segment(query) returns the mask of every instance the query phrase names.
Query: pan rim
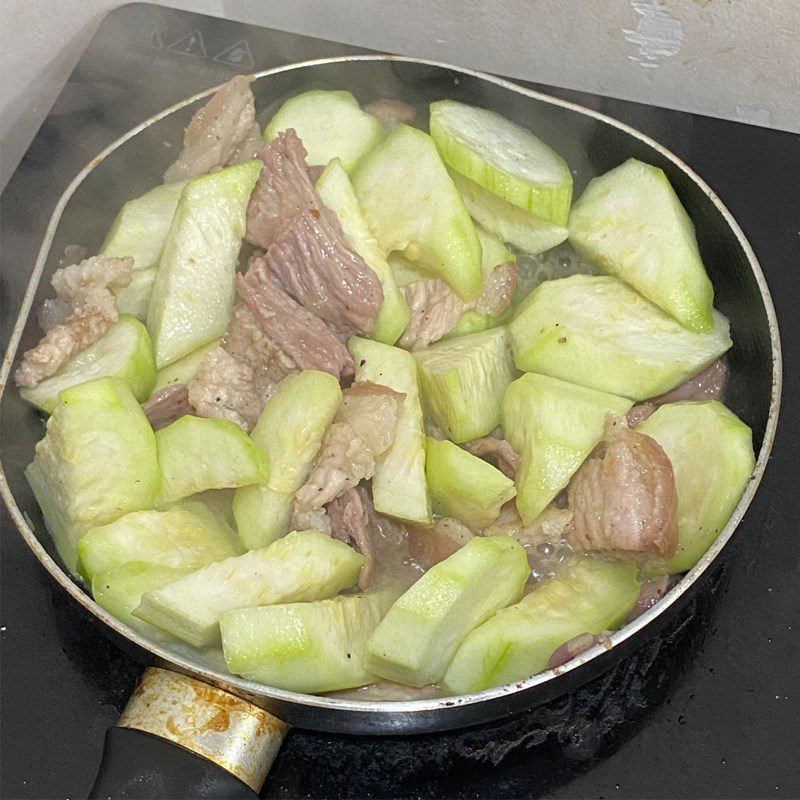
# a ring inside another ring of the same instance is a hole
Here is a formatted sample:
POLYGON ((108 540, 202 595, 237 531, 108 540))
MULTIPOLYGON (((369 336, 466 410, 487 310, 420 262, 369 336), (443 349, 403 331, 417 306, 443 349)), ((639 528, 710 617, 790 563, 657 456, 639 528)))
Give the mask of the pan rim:
MULTIPOLYGON (((391 717, 399 715, 446 714, 459 708, 496 700, 541 686, 584 665, 636 635, 677 601, 710 566, 728 543, 750 505, 763 477, 776 435, 782 387, 782 353, 777 318, 767 282, 754 251, 734 217, 707 183, 676 155, 658 142, 629 125, 595 110, 525 87, 497 76, 432 60, 378 53, 330 57, 293 63, 253 73, 256 79, 309 67, 348 62, 397 62, 430 66, 483 80, 527 97, 578 113, 620 130, 659 152, 692 180, 718 210, 738 241, 756 279, 769 326, 772 357, 772 382, 770 406, 763 440, 750 481, 728 522, 703 557, 661 601, 638 618, 566 664, 513 683, 470 694, 422 700, 396 701, 356 700, 301 694, 266 686, 206 667, 149 641, 108 614, 76 583, 46 551, 18 506, 8 484, 3 466, 0 461, 0 492, 23 539, 54 580, 92 615, 136 647, 149 653, 161 663, 181 672, 195 676, 257 702, 261 699, 323 711, 391 717)), ((214 92, 215 86, 176 103, 141 123, 107 146, 84 167, 69 184, 56 205, 47 227, 0 370, 0 402, 10 375, 11 368, 56 231, 68 201, 88 174, 111 153, 152 124, 214 92)), ((453 726, 460 725, 452 712, 453 726)), ((402 732, 403 725, 390 732, 402 732)))

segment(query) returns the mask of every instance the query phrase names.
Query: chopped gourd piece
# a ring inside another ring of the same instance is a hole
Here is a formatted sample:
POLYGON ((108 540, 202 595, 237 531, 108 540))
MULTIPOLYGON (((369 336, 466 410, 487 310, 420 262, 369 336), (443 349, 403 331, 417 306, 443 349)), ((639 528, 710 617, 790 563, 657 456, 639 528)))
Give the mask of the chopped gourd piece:
POLYGON ((26 469, 26 475, 41 509, 59 554, 70 571, 75 573, 77 557, 76 542, 88 529, 111 522, 126 513, 153 507, 157 498, 160 482, 154 434, 136 399, 125 382, 115 377, 104 377, 63 389, 47 423, 45 437, 36 444, 34 462, 26 469))
POLYGON ((447 282, 462 299, 471 300, 477 298, 482 288, 480 245, 471 219, 429 136, 421 131, 400 124, 385 140, 363 158, 353 176, 353 187, 367 222, 384 253, 399 250, 408 258, 447 282))
POLYGON ((678 501, 678 552, 664 564, 654 564, 647 572, 673 574, 691 569, 714 541, 729 520, 745 489, 755 466, 751 429, 719 401, 692 402, 686 401, 663 405, 636 429, 653 438, 664 450, 672 464, 678 501))
POLYGON ((130 513, 108 524, 91 529, 78 540, 78 571, 89 582, 99 573, 107 573, 132 560, 182 570, 195 570, 215 561, 237 555, 241 552, 235 534, 222 518, 201 501, 188 500, 162 511, 150 510, 130 513))
POLYGON ((115 304, 119 314, 129 314, 144 323, 147 318, 149 303, 157 271, 156 267, 150 269, 134 271, 130 283, 115 294, 115 304))
POLYGON ((496 322, 497 318, 491 316, 474 310, 467 310, 459 319, 452 331, 446 335, 443 339, 450 339, 484 331, 491 327, 496 322))
POLYGON ((489 330, 442 341, 414 353, 419 370, 419 380, 426 412, 452 441, 459 443, 484 436, 499 425, 501 404, 504 392, 516 375, 504 326, 489 330))
POLYGON ((577 251, 609 273, 624 281, 691 331, 701 333, 713 330, 713 288, 702 262, 693 225, 663 170, 634 159, 629 159, 621 165, 592 180, 572 209, 569 222, 570 241, 577 251))
POLYGON ((286 101, 276 113, 266 127, 264 134, 265 141, 271 141, 280 133, 290 128, 294 129, 307 151, 307 164, 318 166, 324 166, 337 157, 348 172, 352 171, 362 156, 373 148, 384 136, 383 126, 376 118, 361 109, 355 97, 349 91, 321 90, 311 90, 298 95, 286 101))
POLYGON ((409 307, 395 280, 391 269, 365 219, 348 176, 340 161, 337 157, 329 163, 316 184, 316 191, 323 204, 337 215, 347 244, 357 252, 377 275, 382 285, 383 303, 377 317, 370 337, 390 345, 395 343, 407 326, 411 316, 409 307))
POLYGON ((411 261, 399 252, 394 251, 389 254, 387 259, 397 285, 401 288, 416 281, 430 279, 439 277, 433 273, 421 268, 419 264, 411 261))
POLYGON ((665 393, 704 369, 731 347, 728 320, 714 311, 714 330, 705 334, 693 333, 617 279, 609 276, 574 275, 568 278, 546 281, 538 286, 521 305, 509 327, 516 366, 521 370, 541 373, 592 388, 640 400, 665 393))
POLYGON ((187 383, 195 377, 203 360, 208 353, 219 345, 220 339, 215 339, 194 351, 169 365, 158 370, 156 374, 156 382, 153 388, 153 394, 170 386, 187 383))
POLYGON ((582 556, 568 565, 555 577, 541 582, 517 604, 501 610, 467 636, 455 654, 444 677, 444 683, 452 693, 466 694, 523 680, 546 669, 550 657, 559 646, 582 633, 599 634, 606 630, 619 628, 635 604, 640 591, 640 585, 636 578, 636 566, 630 563, 582 556))
POLYGON ((471 529, 482 529, 496 520, 503 504, 515 496, 516 492, 513 481, 489 463, 475 456, 448 440, 438 440, 428 437, 426 441, 426 475, 434 512, 442 516, 457 519, 471 529))
POLYGON ((567 227, 533 215, 487 190, 452 169, 450 175, 471 217, 487 230, 504 241, 508 242, 529 255, 535 255, 550 249, 566 240, 570 234, 567 227))
POLYGON ((160 185, 143 195, 125 203, 107 233, 99 254, 110 257, 133 257, 135 271, 142 271, 157 267, 184 187, 186 182, 175 182, 160 185))
POLYGON ((145 327, 133 317, 123 315, 99 340, 74 356, 53 376, 44 380, 32 389, 20 388, 20 396, 29 403, 47 413, 51 413, 58 402, 59 393, 64 389, 102 377, 115 377, 124 381, 139 402, 147 399, 156 380, 156 375, 152 341, 145 327))
POLYGON ((602 438, 606 414, 624 415, 633 404, 629 399, 590 389, 543 375, 528 373, 511 383, 502 401, 502 424, 507 440, 520 455, 521 463, 516 476, 517 495, 516 504, 524 524, 531 524, 563 488, 602 438))
POLYGON ((162 630, 134 617, 132 612, 137 608, 145 592, 175 580, 187 573, 185 570, 139 561, 130 561, 115 568, 110 571, 96 574, 90 583, 93 599, 104 609, 130 628, 156 641, 164 640, 170 638, 162 630))
POLYGON ((439 681, 458 647, 467 634, 498 610, 520 599, 530 570, 524 548, 511 537, 499 535, 491 537, 475 537, 452 555, 430 568, 393 605, 368 641, 365 662, 366 669, 386 679, 414 686, 421 686, 439 681))
POLYGON ((344 543, 318 531, 291 532, 266 547, 211 564, 171 583, 145 593, 135 616, 197 647, 202 647, 219 642, 219 618, 224 611, 280 603, 303 602, 328 598, 355 584, 365 558, 344 543))
POLYGON ((193 179, 185 186, 163 249, 149 305, 147 324, 155 344, 157 367, 164 367, 223 334, 229 320, 234 298, 234 278, 240 249, 246 226, 246 212, 251 192, 263 166, 260 160, 252 160, 193 179))
POLYGON ((270 467, 268 479, 260 485, 246 486, 237 490, 234 500, 234 512, 241 541, 249 549, 266 546, 276 538, 288 532, 293 495, 305 481, 311 464, 320 448, 322 440, 336 413, 342 398, 339 382, 330 374, 312 370, 306 370, 298 374, 287 376, 279 384, 276 392, 268 401, 251 435, 252 440, 266 454, 270 467))
POLYGON ((158 450, 158 460, 162 477, 160 504, 164 505, 208 489, 230 488, 266 482, 269 472, 267 456, 236 424, 227 420, 202 418, 186 415, 155 433, 158 450))
POLYGON ((443 159, 447 165, 483 188, 531 214, 560 225, 566 224, 572 196, 572 175, 566 161, 551 148, 526 129, 492 111, 451 100, 444 100, 430 104, 430 132, 443 159))
POLYGON ((479 224, 475 224, 475 230, 481 245, 482 257, 482 270, 485 278, 488 273, 497 266, 512 261, 516 262, 516 255, 507 248, 502 239, 479 224))
POLYGON ((224 612, 220 621, 223 648, 228 669, 235 674, 271 686, 300 693, 318 693, 357 687, 374 681, 376 677, 365 669, 363 661, 366 642, 397 596, 393 590, 382 590, 359 595, 343 596, 312 602, 265 606, 224 612))
POLYGON ((394 441, 388 451, 378 458, 372 480, 373 505, 378 512, 419 524, 430 524, 432 520, 430 501, 427 490, 425 474, 425 442, 424 425, 417 381, 417 370, 413 356, 406 350, 353 336, 348 344, 356 366, 356 381, 369 381, 386 386, 405 395, 398 419, 394 441))

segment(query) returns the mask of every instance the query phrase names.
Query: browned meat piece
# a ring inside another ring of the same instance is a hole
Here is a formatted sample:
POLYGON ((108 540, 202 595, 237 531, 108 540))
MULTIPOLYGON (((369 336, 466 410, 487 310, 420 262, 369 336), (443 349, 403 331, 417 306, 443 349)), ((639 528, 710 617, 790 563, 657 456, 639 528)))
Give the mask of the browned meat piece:
POLYGON ((431 278, 409 283, 401 289, 411 311, 411 318, 397 345, 412 350, 423 349, 432 343, 439 340, 453 329, 464 312, 468 307, 442 279, 431 278))
POLYGON ((184 132, 183 149, 175 163, 164 173, 165 182, 185 180, 236 163, 254 158, 261 143, 260 132, 255 120, 254 98, 250 86, 254 76, 239 75, 221 86, 204 106, 195 113, 184 132))
POLYGON ((131 279, 134 259, 97 256, 55 271, 51 283, 58 297, 43 315, 51 324, 42 340, 33 348, 24 353, 21 363, 15 374, 15 381, 20 386, 34 388, 43 380, 53 375, 72 357, 99 339, 118 318, 113 292, 127 286, 131 279), (61 322, 68 309, 69 315, 61 322))
POLYGON ((354 363, 345 345, 324 322, 301 306, 270 279, 261 280, 259 276, 263 274, 257 263, 264 257, 256 257, 250 261, 250 267, 246 276, 236 275, 237 290, 254 315, 265 335, 280 347, 286 358, 292 360, 299 370, 312 369, 329 372, 338 378, 354 374, 354 363))
POLYGON ((357 333, 370 333, 383 302, 383 292, 379 278, 360 256, 345 243, 343 232, 336 216, 324 206, 300 213, 278 233, 264 256, 264 260, 281 287, 304 307, 346 335, 357 333))
POLYGON ((308 165, 307 170, 309 179, 314 186, 318 181, 325 169, 325 165, 308 165))
POLYGON ((484 275, 484 285, 483 290, 475 305, 476 310, 485 314, 496 316, 503 312, 509 304, 516 288, 519 274, 517 263, 513 260, 505 263, 498 265, 484 275))
POLYGON ((596 645, 606 640, 607 636, 591 634, 587 632, 574 637, 557 648, 550 657, 547 666, 548 669, 553 669, 566 663, 596 645))
POLYGON ((520 457, 508 442, 504 439, 488 436, 465 443, 461 446, 472 454, 491 463, 509 478, 514 479, 520 464, 520 457))
POLYGON ((360 571, 358 583, 360 589, 365 590, 371 585, 373 577, 374 558, 368 514, 358 488, 353 487, 347 490, 328 504, 327 509, 331 524, 332 536, 350 545, 365 557, 365 561, 360 571))
POLYGON ((141 406, 154 431, 169 425, 173 422, 185 415, 195 413, 190 401, 186 384, 176 384, 165 387, 154 394, 141 406))
POLYGON ((384 124, 387 128, 392 129, 399 124, 412 125, 416 118, 416 110, 411 106, 401 101, 387 98, 381 98, 365 105, 364 110, 368 113, 374 116, 384 124))
POLYGON ((302 212, 320 209, 305 162, 306 151, 293 128, 287 129, 261 150, 258 154, 264 165, 251 197, 247 211, 247 240, 253 244, 267 249, 281 230, 302 212))
POLYGON ((654 605, 674 586, 678 579, 674 580, 669 576, 662 576, 657 578, 651 579, 643 582, 637 602, 627 618, 626 622, 630 622, 637 618, 654 605))
POLYGON ((456 520, 449 518, 438 518, 432 527, 408 526, 408 544, 410 556, 425 570, 444 560, 466 544, 474 535, 469 528, 456 520))
POLYGON ((367 382, 358 382, 344 392, 342 403, 333 422, 326 433, 305 484, 295 494, 297 511, 307 511, 325 506, 348 489, 355 487, 361 480, 370 478, 374 471, 376 457, 386 451, 393 442, 400 408, 405 396, 383 386, 367 382))
POLYGON ((574 512, 574 523, 568 532, 568 540, 573 547, 581 550, 602 552, 639 559, 650 556, 668 558, 675 554, 677 546, 677 500, 672 465, 662 448, 650 437, 628 428, 623 422, 610 418, 606 427, 604 455, 589 458, 572 478, 568 487, 569 508, 574 512))
POLYGON ((332 531, 331 520, 325 508, 320 508, 309 510, 300 510, 295 502, 293 506, 290 521, 290 530, 317 530, 331 535, 332 531))
POLYGON ((721 398, 726 384, 727 376, 727 367, 723 361, 717 360, 704 370, 677 387, 664 394, 635 405, 629 411, 626 419, 630 427, 635 427, 649 417, 658 407, 667 403, 682 401, 703 401, 721 398))

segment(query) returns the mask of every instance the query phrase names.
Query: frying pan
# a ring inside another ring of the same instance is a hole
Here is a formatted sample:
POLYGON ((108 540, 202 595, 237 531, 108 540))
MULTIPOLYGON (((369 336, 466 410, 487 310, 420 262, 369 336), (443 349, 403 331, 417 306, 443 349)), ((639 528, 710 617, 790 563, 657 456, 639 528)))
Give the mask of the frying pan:
POLYGON ((78 243, 96 252, 117 209, 124 201, 153 187, 174 158, 185 124, 214 88, 179 103, 139 125, 100 153, 78 174, 59 201, 48 226, 0 372, 0 435, 3 445, 0 491, 24 540, 56 582, 91 615, 107 635, 149 665, 116 726, 107 733, 104 757, 92 797, 255 797, 289 725, 350 734, 393 735, 437 731, 490 722, 531 708, 595 677, 659 631, 701 587, 712 563, 726 546, 744 516, 763 475, 776 431, 781 385, 780 341, 772 301, 758 261, 737 223, 710 187, 670 151, 636 130, 599 113, 491 76, 430 61, 381 55, 357 55, 294 64, 258 73, 253 88, 262 122, 287 98, 309 88, 347 88, 363 102, 385 97, 403 100, 423 111, 431 101, 448 97, 490 108, 531 129, 565 158, 573 170, 577 197, 590 178, 634 157, 663 168, 695 224, 700 249, 716 291, 715 305, 730 318, 734 345, 728 355, 729 377, 726 400, 729 407, 752 427, 757 460, 754 473, 733 515, 703 558, 658 604, 611 637, 562 666, 506 686, 464 696, 406 701, 370 701, 301 695, 260 685, 228 674, 222 662, 186 648, 151 642, 110 616, 63 570, 23 472, 43 431, 41 418, 12 391, 2 392, 19 355, 40 337, 33 310, 49 295, 49 280, 66 245, 78 243))

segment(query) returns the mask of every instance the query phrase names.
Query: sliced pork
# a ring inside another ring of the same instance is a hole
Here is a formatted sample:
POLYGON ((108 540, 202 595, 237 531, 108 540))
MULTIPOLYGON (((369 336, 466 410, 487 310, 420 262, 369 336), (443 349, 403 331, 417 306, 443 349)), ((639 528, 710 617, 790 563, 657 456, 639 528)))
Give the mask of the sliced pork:
POLYGON ((373 577, 374 557, 369 518, 362 494, 361 487, 354 487, 347 490, 328 504, 327 511, 330 519, 332 536, 348 544, 364 556, 365 561, 360 571, 358 583, 360 589, 365 590, 371 585, 373 577))
POLYGON ((470 453, 491 463, 509 478, 514 479, 521 463, 520 456, 505 439, 487 436, 463 444, 462 447, 470 453))
POLYGON ((293 128, 281 133, 270 143, 259 151, 258 156, 264 164, 247 208, 247 240, 257 246, 267 250, 279 233, 300 213, 319 209, 319 203, 314 192, 313 184, 305 161, 306 151, 293 128))
POLYGON ((670 391, 666 393, 633 406, 628 413, 626 419, 629 427, 635 427, 649 417, 658 407, 667 403, 682 401, 707 401, 721 398, 727 381, 727 368, 723 360, 717 360, 704 370, 670 391))
POLYGON ((496 266, 484 274, 484 286, 481 294, 475 304, 476 311, 493 316, 497 316, 507 308, 512 298, 517 285, 519 273, 517 263, 513 260, 496 266))
POLYGON ((371 332, 383 301, 382 287, 377 275, 354 250, 345 243, 343 232, 336 216, 324 206, 298 214, 276 237, 264 256, 264 261, 283 289, 307 309, 346 335, 371 332))
POLYGON ((605 448, 602 455, 590 457, 572 478, 568 488, 569 507, 574 514, 573 525, 567 533, 571 545, 580 550, 601 552, 640 559, 649 557, 670 558, 677 549, 677 500, 673 471, 668 457, 655 440, 628 427, 620 420, 608 419, 604 440, 605 448))
POLYGON ((453 329, 468 306, 458 296, 442 279, 430 278, 409 283, 401 289, 411 311, 410 321, 398 342, 398 346, 411 350, 423 349, 432 343, 439 340, 453 329))
POLYGON ((42 340, 33 348, 24 353, 21 364, 14 375, 17 385, 33 389, 43 380, 53 375, 71 358, 101 338, 118 319, 114 293, 129 284, 133 273, 133 259, 97 256, 55 271, 51 282, 57 296, 43 311, 42 317, 49 326, 42 340))
POLYGON ((365 105, 364 110, 375 117, 383 123, 387 128, 392 129, 399 124, 411 125, 415 121, 417 114, 416 110, 408 104, 401 101, 387 98, 381 98, 365 105))
POLYGON ((142 409, 154 430, 158 430, 169 425, 185 415, 194 413, 194 409, 189 400, 188 390, 186 384, 176 384, 166 387, 153 394, 146 402, 142 404, 142 409))
POLYGON ((254 99, 250 86, 254 76, 239 75, 221 86, 204 106, 195 113, 184 133, 183 148, 177 160, 164 174, 164 181, 169 182, 189 179, 213 170, 254 158, 262 142, 259 129, 255 119, 254 99))
POLYGON ((400 409, 405 396, 381 385, 368 382, 357 382, 343 393, 343 400, 331 425, 325 435, 306 482, 295 494, 297 512, 307 511, 323 507, 347 490, 356 486, 360 481, 371 477, 375 468, 375 459, 389 448, 393 442, 400 409))

